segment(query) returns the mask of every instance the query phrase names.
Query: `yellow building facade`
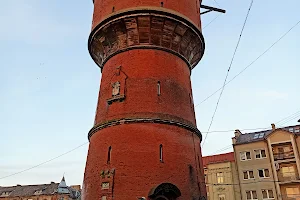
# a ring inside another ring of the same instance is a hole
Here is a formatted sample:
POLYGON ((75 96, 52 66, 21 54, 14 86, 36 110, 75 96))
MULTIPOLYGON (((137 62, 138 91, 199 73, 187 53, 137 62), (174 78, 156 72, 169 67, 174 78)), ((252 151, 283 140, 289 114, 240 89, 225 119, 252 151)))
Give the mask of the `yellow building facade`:
POLYGON ((281 128, 276 128, 274 124, 272 124, 272 129, 264 131, 243 134, 238 130, 235 131, 235 137, 232 138, 235 157, 240 186, 242 200, 269 200, 273 199, 284 200, 300 200, 300 180, 299 176, 300 168, 299 152, 300 142, 300 126, 293 126, 281 128))
POLYGON ((233 152, 230 153, 222 154, 204 157, 203 156, 203 161, 205 177, 206 187, 208 198, 208 200, 240 200, 240 196, 239 181, 233 152))

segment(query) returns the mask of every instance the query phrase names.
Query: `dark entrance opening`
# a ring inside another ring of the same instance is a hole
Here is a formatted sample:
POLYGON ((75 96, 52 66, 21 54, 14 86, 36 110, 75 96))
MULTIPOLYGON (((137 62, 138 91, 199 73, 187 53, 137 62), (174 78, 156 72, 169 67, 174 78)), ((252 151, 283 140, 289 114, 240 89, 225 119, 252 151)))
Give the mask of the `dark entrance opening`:
POLYGON ((163 183, 151 189, 148 196, 149 196, 151 200, 175 200, 182 195, 181 194, 181 193, 177 186, 173 185, 175 184, 167 183, 163 183))

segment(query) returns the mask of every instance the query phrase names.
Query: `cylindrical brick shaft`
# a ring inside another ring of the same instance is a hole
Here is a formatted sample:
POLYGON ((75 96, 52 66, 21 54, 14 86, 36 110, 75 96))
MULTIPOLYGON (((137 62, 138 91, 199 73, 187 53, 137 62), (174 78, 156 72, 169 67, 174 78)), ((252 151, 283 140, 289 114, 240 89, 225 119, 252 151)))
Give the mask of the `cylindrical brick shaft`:
POLYGON ((102 71, 102 76, 94 127, 89 132, 90 143, 84 179, 83 200, 110 200, 153 199, 176 199, 180 200, 199 199, 206 197, 200 146, 201 138, 201 133, 196 127, 190 77, 191 70, 202 58, 204 51, 204 42, 200 29, 200 18, 199 1, 187 0, 95 0, 95 6, 92 30, 89 40, 89 50, 92 57, 102 71))

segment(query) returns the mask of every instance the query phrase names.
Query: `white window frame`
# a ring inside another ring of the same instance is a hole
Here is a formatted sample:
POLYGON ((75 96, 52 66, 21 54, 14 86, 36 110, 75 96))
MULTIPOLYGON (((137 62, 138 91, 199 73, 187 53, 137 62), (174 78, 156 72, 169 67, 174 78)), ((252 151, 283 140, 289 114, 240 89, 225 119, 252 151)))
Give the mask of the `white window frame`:
POLYGON ((240 153, 240 159, 241 161, 245 161, 252 160, 251 151, 243 151, 241 152, 240 153), (247 158, 247 152, 251 153, 250 154, 250 159, 247 158), (245 160, 242 160, 242 154, 244 154, 245 160))
POLYGON ((253 149, 255 159, 264 159, 268 157, 267 156, 266 149, 256 149, 254 151, 253 149), (265 151, 265 155, 266 157, 262 157, 262 153, 260 152, 263 150, 265 151), (256 158, 256 154, 257 156, 256 151, 259 151, 260 158, 256 158))
POLYGON ((268 168, 264 168, 262 169, 258 169, 258 177, 260 178, 270 178, 270 171, 268 168), (263 172, 264 177, 261 177, 259 174, 259 170, 262 170, 263 172), (265 170, 268 170, 269 172, 269 176, 267 177, 266 177, 265 170))
POLYGON ((257 199, 259 198, 254 199, 253 196, 253 192, 255 191, 257 196, 258 196, 257 193, 257 191, 253 190, 248 190, 250 191, 246 191, 246 200, 248 200, 250 199, 247 199, 247 192, 250 192, 251 198, 250 200, 259 200, 257 199))
POLYGON ((246 171, 243 171, 243 180, 251 180, 255 179, 254 172, 253 170, 244 170, 246 171), (247 173, 248 179, 245 179, 244 176, 244 172, 248 172, 247 173), (250 171, 252 171, 253 175, 253 178, 250 178, 250 171))
POLYGON ((223 200, 220 198, 224 198, 222 199, 226 200, 226 195, 224 194, 218 194, 218 200, 223 200))
MULTIPOLYGON (((264 190, 265 191, 267 192, 267 198, 264 198, 262 199, 265 200, 275 199, 274 195, 274 191, 271 189, 263 189, 262 192, 262 194, 264 190), (273 195, 273 198, 270 197, 269 192, 270 191, 272 191, 273 195)), ((263 193, 262 196, 263 197, 263 193)))

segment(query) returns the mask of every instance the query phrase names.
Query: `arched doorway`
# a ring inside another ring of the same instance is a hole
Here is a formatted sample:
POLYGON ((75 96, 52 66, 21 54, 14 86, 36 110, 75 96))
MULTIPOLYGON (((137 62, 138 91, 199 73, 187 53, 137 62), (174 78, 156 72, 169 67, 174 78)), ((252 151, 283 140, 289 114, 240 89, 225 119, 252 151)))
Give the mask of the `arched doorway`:
POLYGON ((170 200, 168 199, 167 198, 163 196, 158 196, 160 197, 155 198, 155 200, 170 200))
POLYGON ((164 196, 159 196, 154 199, 156 200, 170 200, 164 196))
POLYGON ((148 195, 151 200, 176 200, 177 198, 181 196, 181 192, 178 188, 178 187, 170 183, 163 183, 155 187, 150 190, 149 195, 148 195))

